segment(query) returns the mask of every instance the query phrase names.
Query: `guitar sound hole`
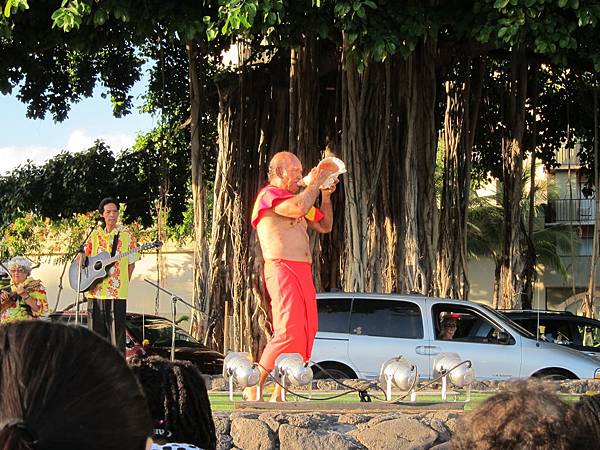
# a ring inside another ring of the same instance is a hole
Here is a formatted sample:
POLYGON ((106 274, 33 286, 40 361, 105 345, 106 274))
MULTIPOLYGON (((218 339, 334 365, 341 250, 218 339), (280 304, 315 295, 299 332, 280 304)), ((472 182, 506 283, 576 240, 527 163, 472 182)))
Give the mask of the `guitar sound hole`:
POLYGON ((101 261, 97 261, 94 265, 95 270, 98 270, 102 268, 102 263, 101 261))

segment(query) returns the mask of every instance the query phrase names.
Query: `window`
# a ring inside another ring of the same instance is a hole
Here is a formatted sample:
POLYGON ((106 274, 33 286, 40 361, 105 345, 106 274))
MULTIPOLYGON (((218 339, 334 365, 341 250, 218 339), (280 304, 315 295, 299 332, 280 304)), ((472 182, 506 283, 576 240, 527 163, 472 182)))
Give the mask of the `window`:
POLYGON ((555 320, 545 320, 540 322, 540 335, 548 342, 566 345, 574 344, 576 340, 569 325, 569 321, 555 320))
POLYGON ((581 337, 583 347, 594 347, 600 350, 600 328, 594 324, 577 324, 578 329, 581 337))
POLYGON ((320 332, 344 333, 348 333, 350 310, 352 300, 349 298, 324 298, 317 301, 318 307, 318 327, 320 332))
MULTIPOLYGON (((135 316, 128 319, 127 324, 129 329, 140 342, 142 337, 149 340, 151 345, 158 346, 170 346, 172 342, 172 325, 170 321, 161 318, 149 317, 135 316), (142 322, 144 327, 144 333, 142 333, 142 322)), ((203 348, 205 346, 181 329, 176 326, 175 333, 175 341, 176 345, 191 347, 203 348)))
POLYGON ((514 339, 485 316, 477 310, 455 305, 436 304, 432 309, 432 316, 434 319, 434 334, 437 340, 499 344, 515 344, 514 339), (454 324, 454 327, 445 327, 450 323, 454 324))
POLYGON ((354 300, 351 319, 350 330, 351 334, 358 335, 403 338, 419 339, 423 338, 423 329, 421 312, 418 305, 411 302, 362 298, 354 300))

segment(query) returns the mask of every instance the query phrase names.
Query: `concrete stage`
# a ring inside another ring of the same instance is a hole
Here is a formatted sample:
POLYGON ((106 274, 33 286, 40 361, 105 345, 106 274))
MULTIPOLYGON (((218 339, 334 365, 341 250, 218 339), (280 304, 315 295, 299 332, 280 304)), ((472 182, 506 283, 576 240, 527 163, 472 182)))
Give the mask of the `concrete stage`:
POLYGON ((359 413, 383 413, 387 412, 420 413, 436 411, 453 412, 463 412, 466 402, 426 402, 412 403, 408 402, 398 403, 390 403, 378 401, 372 402, 339 402, 311 400, 313 401, 291 401, 275 403, 271 402, 252 402, 240 401, 234 402, 234 410, 242 412, 299 412, 344 413, 350 412, 359 413))

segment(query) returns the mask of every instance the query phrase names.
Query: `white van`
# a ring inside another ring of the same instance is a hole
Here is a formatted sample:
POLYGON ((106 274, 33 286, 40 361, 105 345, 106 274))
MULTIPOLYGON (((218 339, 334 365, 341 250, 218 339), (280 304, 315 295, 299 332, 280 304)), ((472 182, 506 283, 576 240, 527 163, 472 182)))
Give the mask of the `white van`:
MULTIPOLYGON (((346 293, 318 293, 319 325, 311 360, 336 377, 376 379, 383 363, 393 357, 402 356, 417 366, 421 378, 432 379, 432 367, 437 354, 444 352, 458 353, 462 360, 471 360, 478 380, 542 377, 558 379, 579 379, 600 378, 600 360, 563 346, 542 341, 501 313, 484 305, 465 301, 434 298, 417 295, 346 293), (452 340, 441 339, 441 319, 449 314, 456 320, 457 327, 452 340)), ((321 370, 314 366, 315 378, 326 378, 321 370)))

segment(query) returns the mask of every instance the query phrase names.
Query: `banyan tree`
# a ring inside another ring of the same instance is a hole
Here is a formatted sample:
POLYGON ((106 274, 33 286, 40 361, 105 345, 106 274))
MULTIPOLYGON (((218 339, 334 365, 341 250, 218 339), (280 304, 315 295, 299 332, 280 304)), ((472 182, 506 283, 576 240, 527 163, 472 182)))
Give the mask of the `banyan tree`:
MULTIPOLYGON (((162 114, 189 134, 195 227, 194 300, 201 313, 194 314, 193 331, 215 347, 259 352, 270 330, 261 270, 262 256, 249 220, 253 199, 266 178, 267 163, 272 154, 285 148, 297 154, 307 170, 331 152, 345 161, 348 171, 334 196, 335 225, 331 234, 312 239, 315 281, 319 290, 408 292, 468 298, 467 237, 471 179, 475 167, 482 178, 493 176, 503 183, 501 246, 497 278, 499 307, 520 305, 525 273, 530 279, 536 255, 522 256, 531 231, 522 224, 521 197, 523 162, 533 132, 532 122, 550 121, 541 106, 534 115, 531 106, 532 79, 541 66, 550 73, 561 67, 593 73, 600 60, 596 32, 600 11, 594 1, 506 0, 451 1, 313 0, 125 1, 66 0, 59 9, 42 1, 29 5, 25 0, 8 0, 0 24, 0 88, 6 91, 17 87, 36 118, 51 110, 59 121, 66 117, 69 103, 89 94, 98 80, 108 87, 117 114, 124 113, 130 103, 129 91, 145 60, 136 53, 145 48, 156 63, 149 94, 162 114)), ((556 146, 560 137, 545 130, 544 137, 554 136, 556 146)))

